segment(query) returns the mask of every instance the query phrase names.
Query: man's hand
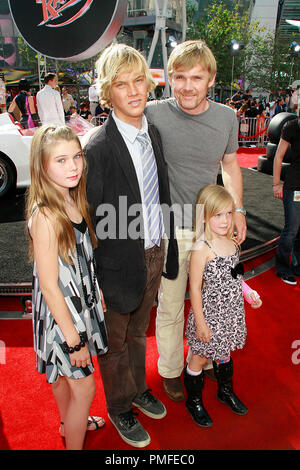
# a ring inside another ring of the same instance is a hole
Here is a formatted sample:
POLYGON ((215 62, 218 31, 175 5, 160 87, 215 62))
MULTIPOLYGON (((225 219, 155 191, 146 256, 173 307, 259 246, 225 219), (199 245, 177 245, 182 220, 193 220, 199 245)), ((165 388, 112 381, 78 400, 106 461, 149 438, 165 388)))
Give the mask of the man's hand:
POLYGON ((246 219, 244 215, 240 212, 234 212, 233 218, 234 222, 234 226, 237 232, 237 234, 236 239, 239 245, 243 243, 246 238, 247 227, 246 223, 246 219))

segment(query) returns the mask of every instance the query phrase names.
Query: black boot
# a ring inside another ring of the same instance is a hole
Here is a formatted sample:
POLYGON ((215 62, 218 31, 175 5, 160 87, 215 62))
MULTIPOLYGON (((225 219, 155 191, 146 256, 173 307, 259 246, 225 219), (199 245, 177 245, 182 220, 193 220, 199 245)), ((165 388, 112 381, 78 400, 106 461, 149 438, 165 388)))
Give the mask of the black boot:
POLYGON ((233 362, 231 358, 229 363, 218 364, 213 361, 213 365, 218 384, 217 398, 223 403, 227 404, 231 409, 235 413, 241 415, 247 414, 248 410, 244 404, 240 401, 233 391, 232 376, 233 378, 233 362))
POLYGON ((184 378, 184 384, 186 388, 187 392, 187 399, 185 403, 186 408, 191 415, 195 423, 200 426, 205 427, 210 427, 213 423, 210 417, 205 409, 203 405, 202 398, 202 390, 204 386, 204 377, 203 370, 199 376, 193 376, 188 374, 185 367, 183 376, 184 378))

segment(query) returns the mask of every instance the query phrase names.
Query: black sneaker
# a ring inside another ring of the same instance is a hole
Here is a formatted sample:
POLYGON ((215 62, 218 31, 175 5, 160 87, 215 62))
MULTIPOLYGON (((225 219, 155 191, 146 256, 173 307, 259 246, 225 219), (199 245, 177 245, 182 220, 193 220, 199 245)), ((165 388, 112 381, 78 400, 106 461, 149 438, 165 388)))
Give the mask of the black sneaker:
POLYGON ((291 285, 297 285, 297 283, 296 279, 292 276, 288 275, 279 275, 279 276, 283 282, 284 282, 291 285))
POLYGON ((298 277, 300 277, 300 272, 296 271, 294 271, 293 274, 293 276, 298 277))
POLYGON ((115 416, 111 416, 108 414, 109 419, 116 428, 122 439, 128 444, 132 446, 141 448, 147 446, 150 442, 150 436, 136 418, 132 410, 115 416))
POLYGON ((150 393, 151 389, 147 389, 144 393, 137 397, 133 401, 133 405, 140 409, 144 414, 152 418, 156 419, 160 419, 166 416, 167 412, 165 407, 162 402, 161 402, 155 397, 150 393))

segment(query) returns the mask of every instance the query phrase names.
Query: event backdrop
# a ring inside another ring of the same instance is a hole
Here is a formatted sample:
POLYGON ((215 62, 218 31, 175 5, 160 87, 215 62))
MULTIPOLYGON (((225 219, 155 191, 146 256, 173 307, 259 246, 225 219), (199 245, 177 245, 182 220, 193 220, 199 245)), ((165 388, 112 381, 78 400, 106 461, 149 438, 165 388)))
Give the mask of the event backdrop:
POLYGON ((20 34, 29 45, 40 54, 51 58, 72 61, 84 60, 94 56, 109 44, 118 32, 125 18, 128 0, 61 0, 9 0, 11 14, 20 34))

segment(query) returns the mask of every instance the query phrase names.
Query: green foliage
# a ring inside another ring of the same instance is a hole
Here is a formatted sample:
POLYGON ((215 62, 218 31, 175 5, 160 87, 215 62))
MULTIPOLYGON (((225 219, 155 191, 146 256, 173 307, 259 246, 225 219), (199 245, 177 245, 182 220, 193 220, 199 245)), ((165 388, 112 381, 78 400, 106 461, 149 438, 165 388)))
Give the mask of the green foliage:
MULTIPOLYGON (((47 71, 55 71, 59 76, 59 80, 67 84, 77 84, 78 77, 78 73, 80 73, 89 70, 93 70, 95 61, 96 61, 97 57, 92 58, 84 61, 70 62, 68 61, 56 60, 48 58, 46 59, 47 63, 47 71), (71 69, 75 72, 73 74, 67 71, 67 69, 71 69)), ((38 74, 38 53, 35 51, 19 36, 17 39, 18 52, 21 62, 22 67, 26 68, 31 71, 32 75, 38 74)))
POLYGON ((293 34, 289 39, 285 38, 278 35, 274 38, 274 51, 273 58, 271 75, 270 80, 270 88, 273 89, 281 88, 285 88, 292 84, 292 82, 300 77, 300 59, 299 55, 296 57, 292 57, 290 47, 291 43, 295 40, 296 42, 300 43, 300 36, 299 32, 293 34))
MULTIPOLYGON (((238 79, 242 79, 244 83, 249 83, 251 88, 269 90, 288 86, 291 79, 299 77, 299 57, 294 58, 292 68, 291 65, 292 60, 289 48, 292 39, 286 40, 273 36, 266 28, 258 22, 249 22, 249 12, 240 14, 238 1, 230 10, 223 1, 214 0, 210 2, 203 17, 196 16, 197 9, 193 1, 187 0, 187 20, 188 26, 187 39, 204 39, 216 57, 218 68, 216 83, 223 87, 230 87, 232 75, 232 58, 229 53, 229 43, 233 39, 244 44, 244 48, 234 57, 234 82, 238 79)), ((298 33, 298 43, 300 38, 298 33)))
MULTIPOLYGON (((205 15, 195 19, 194 12, 189 9, 189 3, 187 6, 187 13, 188 25, 187 38, 192 39, 203 38, 216 57, 218 66, 217 83, 222 86, 230 86, 231 80, 232 60, 229 54, 229 44, 232 39, 242 42, 246 48, 249 38, 249 21, 247 12, 241 15, 236 4, 232 10, 227 9, 223 2, 219 2, 214 0, 205 11, 205 15)), ((235 69, 239 77, 245 55, 245 48, 235 57, 235 69)))
MULTIPOLYGON (((194 0, 186 0, 188 30, 187 31, 187 39, 195 39, 202 38, 212 50, 216 58, 218 67, 216 82, 220 87, 230 87, 232 75, 232 58, 229 53, 229 44, 232 39, 242 42, 244 47, 234 58, 234 83, 238 79, 242 79, 244 83, 249 83, 251 88, 269 90, 275 90, 280 87, 286 88, 294 80, 300 78, 300 57, 291 58, 290 44, 294 39, 300 44, 300 33, 296 31, 292 38, 284 39, 278 35, 274 36, 267 31, 265 27, 258 22, 254 22, 250 24, 248 12, 240 13, 239 2, 213 0, 209 2, 203 16, 198 15, 198 2, 194 0)), ((64 71, 69 68, 79 72, 84 70, 93 69, 94 64, 97 57, 81 62, 70 62, 47 59, 47 69, 56 70, 63 83, 77 83, 77 74, 71 75, 64 71)), ((18 37, 18 50, 22 66, 31 70, 32 74, 38 74, 38 68, 37 53, 27 45, 21 37, 18 37)), ((119 34, 119 41, 132 43, 132 39, 119 34)))
POLYGON ((18 54, 20 58, 21 66, 28 69, 32 71, 32 74, 37 74, 38 72, 37 52, 32 49, 28 45, 21 37, 22 36, 18 36, 17 41, 18 54))

